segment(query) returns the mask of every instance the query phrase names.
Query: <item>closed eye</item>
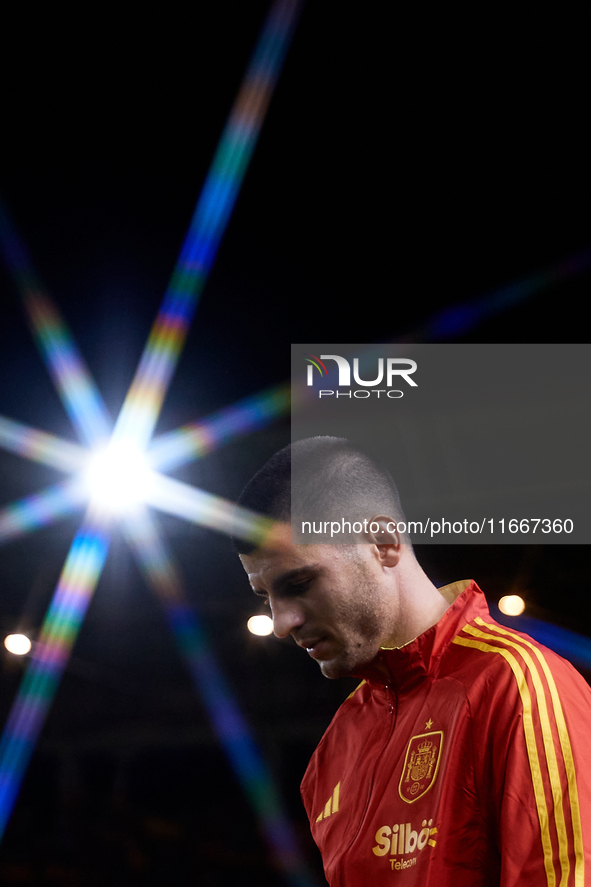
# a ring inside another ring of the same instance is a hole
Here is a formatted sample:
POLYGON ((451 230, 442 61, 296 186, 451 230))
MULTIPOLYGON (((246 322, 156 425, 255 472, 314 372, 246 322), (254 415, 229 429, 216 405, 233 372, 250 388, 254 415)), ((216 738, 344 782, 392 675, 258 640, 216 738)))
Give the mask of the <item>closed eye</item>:
MULTIPOLYGON (((296 597, 305 593, 313 581, 311 577, 303 580, 290 582, 289 581, 282 583, 276 594, 285 597, 296 597)), ((268 594, 262 591, 254 591, 254 594, 261 599, 264 606, 270 606, 270 602, 268 594)))
POLYGON ((307 579, 302 581, 297 582, 287 583, 282 589, 283 593, 289 596, 296 596, 301 594, 305 592, 312 583, 312 579, 307 579))

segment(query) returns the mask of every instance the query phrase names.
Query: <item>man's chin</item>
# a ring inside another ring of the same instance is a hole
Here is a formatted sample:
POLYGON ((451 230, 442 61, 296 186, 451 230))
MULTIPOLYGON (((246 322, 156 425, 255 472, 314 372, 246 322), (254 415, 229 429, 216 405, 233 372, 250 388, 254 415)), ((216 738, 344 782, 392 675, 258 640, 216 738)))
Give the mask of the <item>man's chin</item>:
POLYGON ((356 651, 356 655, 346 654, 320 660, 317 660, 322 673, 326 678, 333 679, 345 677, 363 677, 368 664, 374 659, 374 654, 370 653, 362 654, 356 651))
POLYGON ((347 672, 343 670, 335 660, 323 660, 318 663, 321 671, 324 677, 331 679, 347 676, 347 672))
POLYGON ((340 658, 336 657, 332 659, 319 660, 318 663, 324 677, 331 679, 354 676, 355 672, 354 666, 340 658))

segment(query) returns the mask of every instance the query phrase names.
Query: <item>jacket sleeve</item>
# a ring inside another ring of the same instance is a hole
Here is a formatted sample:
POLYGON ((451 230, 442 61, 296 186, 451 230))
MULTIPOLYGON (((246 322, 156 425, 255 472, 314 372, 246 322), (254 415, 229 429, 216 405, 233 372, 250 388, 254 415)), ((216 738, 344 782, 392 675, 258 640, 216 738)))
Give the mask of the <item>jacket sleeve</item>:
POLYGON ((482 651, 489 653, 493 667, 489 669, 480 703, 476 729, 477 745, 481 765, 483 806, 488 805, 487 814, 493 819, 501 862, 500 887, 585 887, 591 880, 591 690, 579 673, 567 662, 527 637, 494 624, 483 624, 468 630, 482 651))

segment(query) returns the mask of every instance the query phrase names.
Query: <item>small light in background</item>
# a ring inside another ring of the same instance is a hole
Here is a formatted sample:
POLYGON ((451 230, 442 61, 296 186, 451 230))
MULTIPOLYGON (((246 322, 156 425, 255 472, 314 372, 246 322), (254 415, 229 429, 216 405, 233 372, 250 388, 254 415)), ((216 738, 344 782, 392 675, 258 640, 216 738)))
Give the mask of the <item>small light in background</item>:
POLYGON ((517 616, 524 612, 525 608, 525 601, 518 595, 508 595, 503 597, 499 600, 498 605, 499 609, 503 614, 511 616, 517 616))
POLYGON ((24 655, 30 652, 32 645, 30 640, 26 635, 20 634, 10 634, 5 637, 4 642, 5 648, 11 653, 15 655, 24 655))
POLYGON ((271 618, 266 615, 257 615, 250 617, 247 623, 248 630, 253 634, 260 636, 265 636, 270 635, 273 631, 273 623, 271 618))

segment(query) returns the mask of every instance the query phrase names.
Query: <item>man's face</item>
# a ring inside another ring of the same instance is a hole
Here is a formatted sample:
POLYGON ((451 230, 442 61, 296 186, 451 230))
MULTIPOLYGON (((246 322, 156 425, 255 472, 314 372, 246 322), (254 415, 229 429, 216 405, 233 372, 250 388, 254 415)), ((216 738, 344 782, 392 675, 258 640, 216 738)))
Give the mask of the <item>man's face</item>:
POLYGON ((378 547, 364 544, 348 546, 332 545, 288 545, 281 550, 260 549, 241 558, 253 590, 267 601, 271 609, 275 633, 280 639, 289 635, 317 661, 324 675, 331 678, 359 673, 360 668, 375 657, 380 647, 392 635, 392 624, 395 620, 397 603, 395 594, 385 580, 385 569, 380 560, 378 547))

